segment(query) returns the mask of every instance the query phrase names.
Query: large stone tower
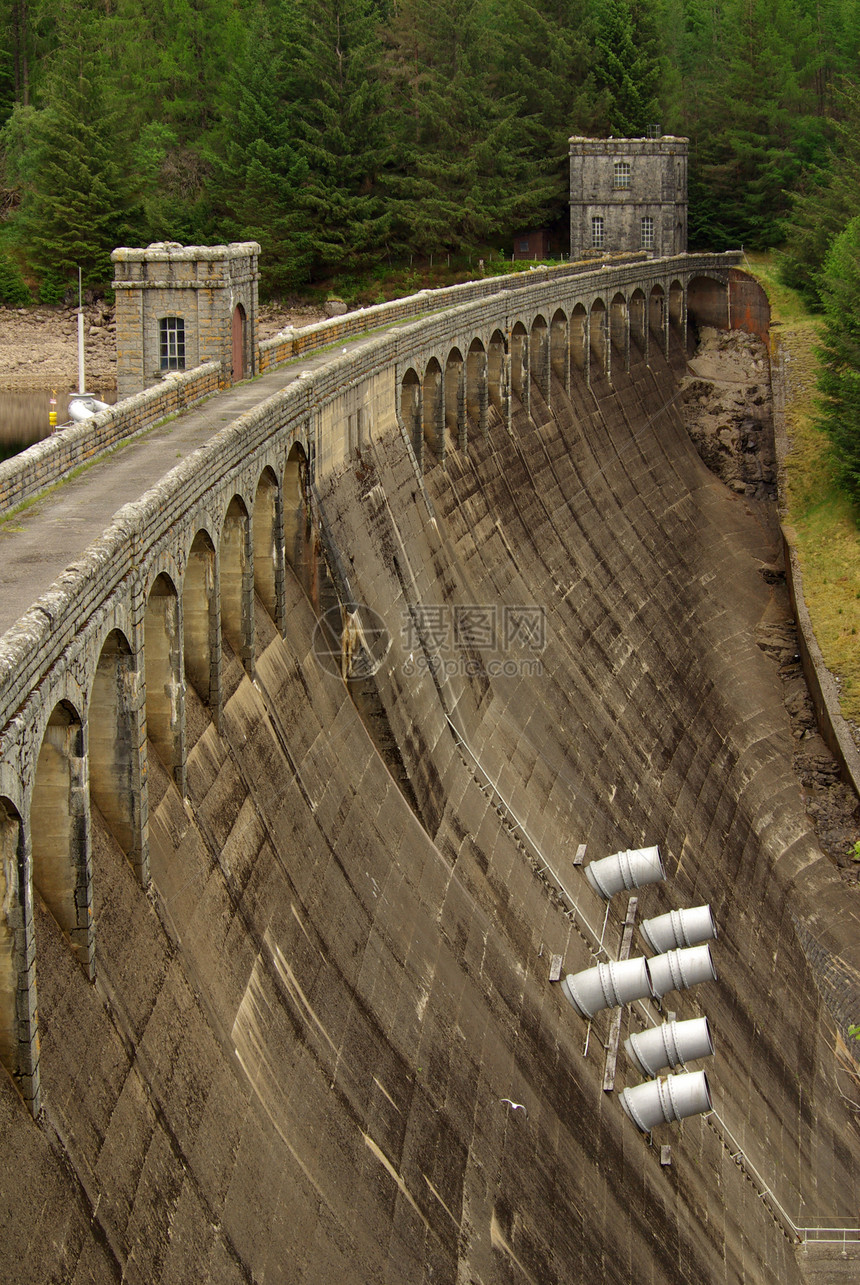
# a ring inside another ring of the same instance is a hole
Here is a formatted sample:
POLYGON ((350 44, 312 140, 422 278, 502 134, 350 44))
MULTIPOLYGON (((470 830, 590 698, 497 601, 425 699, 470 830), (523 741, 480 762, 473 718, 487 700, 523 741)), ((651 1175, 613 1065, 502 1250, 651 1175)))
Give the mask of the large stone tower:
POLYGON ((688 139, 666 135, 658 138, 616 139, 595 139, 576 137, 570 139, 570 198, 571 258, 607 253, 644 250, 658 257, 686 252, 687 240, 687 169, 688 139))
POLYGON ((117 371, 117 391, 119 399, 151 386, 171 372, 190 368, 217 359, 223 363, 225 385, 255 373, 259 243, 251 242, 205 247, 159 242, 145 248, 117 248, 111 255, 115 268, 117 371))

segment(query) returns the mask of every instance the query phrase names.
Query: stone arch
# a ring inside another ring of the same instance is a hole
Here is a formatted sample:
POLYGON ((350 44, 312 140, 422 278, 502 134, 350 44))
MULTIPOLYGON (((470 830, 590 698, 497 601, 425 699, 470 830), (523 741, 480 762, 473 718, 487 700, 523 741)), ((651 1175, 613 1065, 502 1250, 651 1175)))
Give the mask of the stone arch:
POLYGON ((219 572, 222 636, 249 672, 253 671, 254 648, 253 583, 253 549, 249 512, 243 500, 234 495, 228 506, 223 520, 219 544, 219 572))
POLYGON ((570 331, 568 318, 563 309, 558 309, 552 318, 550 330, 550 355, 552 372, 565 388, 569 391, 570 367, 570 331))
POLYGON ((438 359, 434 357, 429 360, 425 372, 423 382, 422 455, 416 454, 420 465, 422 462, 423 448, 425 444, 440 462, 444 457, 444 430, 445 424, 444 385, 442 369, 438 359))
POLYGON ((308 598, 313 602, 314 568, 314 547, 309 496, 308 460, 304 447, 300 442, 295 442, 290 449, 284 470, 282 486, 282 502, 285 558, 308 598))
POLYGON ((550 396, 549 377, 549 330, 546 319, 539 313, 532 321, 529 344, 531 375, 533 381, 548 404, 550 396))
POLYGON ((284 624, 283 556, 281 498, 277 481, 271 468, 266 467, 259 478, 254 500, 252 523, 253 548, 254 589, 261 602, 280 630, 284 624))
POLYGON ((27 1101, 38 1112, 38 1066, 33 1066, 31 1048, 35 1034, 36 1005, 35 971, 32 964, 32 950, 26 949, 33 938, 32 907, 27 883, 25 837, 20 813, 10 800, 0 796, 0 1062, 12 1076, 27 1101))
POLYGON ((643 355, 647 357, 647 306, 644 292, 640 287, 632 292, 629 304, 630 334, 631 340, 637 347, 643 355))
POLYGON ((529 356, 529 340, 528 333, 522 322, 518 321, 514 326, 511 333, 510 354, 511 386, 512 391, 520 400, 528 412, 529 356))
POLYGON ((487 356, 483 343, 479 338, 474 338, 468 350, 466 364, 465 394, 466 398, 466 411, 469 418, 482 432, 486 432, 488 399, 487 392, 487 356))
POLYGON ((499 412, 503 419, 507 423, 509 403, 507 376, 507 347, 503 333, 497 329, 491 334, 487 352, 487 379, 489 399, 499 412))
POLYGON ((626 346, 627 324, 627 302, 622 292, 617 292, 613 297, 610 304, 609 321, 611 342, 620 352, 624 351, 626 346))
POLYGON ((401 422, 414 451, 416 447, 420 458, 423 428, 422 421, 422 386, 418 373, 411 367, 404 373, 400 387, 400 412, 401 422))
POLYGON ((454 449, 466 445, 465 401, 464 378, 464 360, 461 350, 455 347, 451 349, 446 359, 444 375, 444 394, 445 428, 449 435, 454 449))
POLYGON ((184 671, 186 677, 202 701, 214 712, 217 724, 220 708, 220 636, 218 600, 216 585, 216 555, 214 545, 208 533, 202 530, 197 532, 188 554, 182 597, 184 671))
POLYGON ((94 978, 95 966, 89 819, 84 729, 79 714, 68 701, 60 701, 54 708, 45 727, 38 757, 30 807, 30 835, 34 886, 57 924, 68 939, 74 954, 90 980, 94 978))
POLYGON ((116 841, 135 866, 143 883, 148 882, 148 872, 144 867, 140 810, 141 773, 140 768, 139 720, 137 714, 138 676, 136 660, 126 637, 120 629, 113 629, 102 644, 94 676, 88 711, 88 751, 90 795, 116 841))
POLYGON ((576 368, 587 373, 589 362, 589 319, 587 310, 583 304, 577 302, 570 317, 570 349, 572 361, 576 368))
POLYGON ((147 737, 180 790, 184 793, 184 709, 181 652, 180 607, 175 585, 163 571, 155 579, 148 598, 144 621, 144 659, 146 694, 146 717, 147 737))
POLYGON ((661 341, 665 329, 667 316, 665 294, 663 288, 660 284, 655 284, 651 289, 648 301, 648 321, 649 331, 661 341))
POLYGON ((687 312, 697 326, 707 325, 722 329, 728 329, 730 324, 729 311, 729 292, 727 284, 711 277, 697 276, 690 279, 687 285, 687 312))
POLYGON ((680 330, 683 329, 684 319, 684 288, 681 282, 676 279, 671 282, 669 290, 669 317, 670 323, 680 330))
POLYGON ((613 297, 610 304, 609 319, 610 343, 622 357, 625 370, 629 369, 629 330, 627 301, 623 293, 617 292, 613 297))
POLYGON ((608 363, 607 322, 607 312, 605 304, 601 298, 597 298, 592 303, 589 315, 589 349, 592 374, 603 375, 607 373, 608 363))

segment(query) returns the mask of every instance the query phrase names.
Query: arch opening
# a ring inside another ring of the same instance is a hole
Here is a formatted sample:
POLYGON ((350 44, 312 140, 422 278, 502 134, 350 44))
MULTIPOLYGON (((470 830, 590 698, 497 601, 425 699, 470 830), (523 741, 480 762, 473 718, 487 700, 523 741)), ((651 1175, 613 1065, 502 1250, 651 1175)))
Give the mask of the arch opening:
POLYGON ((458 449, 465 432, 465 414, 464 361, 460 350, 454 347, 447 357, 444 376, 444 395, 445 429, 453 449, 458 449))
POLYGON ((569 360, 570 348, 569 325, 567 316, 563 310, 559 309, 553 316, 550 333, 550 347, 552 372, 565 388, 569 387, 569 360))
POLYGON ((129 858, 137 857, 139 848, 138 819, 140 780, 136 713, 137 671, 129 643, 120 630, 112 630, 103 644, 97 665, 89 707, 88 738, 90 795, 116 841, 129 858))
POLYGON ((423 443, 435 457, 441 459, 444 453, 444 421, 445 417, 443 379, 441 366, 436 358, 431 358, 425 372, 423 384, 423 412, 422 435, 423 443))
POLYGON ((202 701, 209 706, 217 706, 218 664, 220 656, 218 610, 216 587, 215 549, 207 533, 201 531, 195 536, 189 555, 183 586, 183 643, 185 675, 202 701))
POLYGON ((253 611, 253 586, 251 582, 252 553, 249 516, 243 501, 234 496, 229 505, 222 524, 219 565, 220 578, 221 622, 222 636, 247 668, 252 667, 254 640, 253 611))
POLYGON ((629 309, 630 331, 631 340, 644 355, 647 351, 646 344, 647 333, 646 318, 646 311, 647 307, 644 293, 640 288, 633 292, 630 300, 629 309))
POLYGON ((479 339, 474 339, 468 351, 466 366, 466 413, 471 422, 480 430, 486 431, 487 391, 487 359, 483 344, 479 339))
POLYGON ((626 353, 628 328, 627 305, 626 300, 621 293, 617 293, 611 301, 609 319, 611 344, 621 353, 626 353))
POLYGON ((422 418, 422 388, 418 373, 410 367, 405 373, 401 381, 400 392, 400 417, 410 443, 420 454, 423 429, 422 418))
POLYGON ((574 308, 570 321, 570 348, 571 358, 575 367, 581 371, 586 371, 588 363, 589 341, 589 321, 588 314, 584 306, 578 303, 574 308))
POLYGON ((655 285, 650 291, 648 303, 648 322, 650 331, 656 338, 661 339, 665 328, 666 309, 664 291, 660 285, 655 285))
POLYGON ((34 887, 69 943, 75 956, 89 978, 94 975, 94 945, 92 911, 92 887, 83 727, 77 712, 68 702, 62 701, 54 708, 46 726, 38 758, 30 812, 31 849, 34 887))
POLYGON ((527 383, 529 354, 528 349, 528 335, 523 323, 517 322, 512 330, 510 354, 511 372, 511 385, 513 393, 524 403, 527 399, 526 387, 527 383))
POLYGON ((492 335, 489 342, 487 358, 487 372, 488 394, 489 400, 504 418, 506 412, 507 398, 506 375, 506 345, 504 335, 497 329, 492 335))
POLYGON ((0 1062, 13 1077, 22 1072, 17 1003, 20 973, 23 965, 23 935, 25 880, 23 829, 20 816, 11 801, 0 797, 0 922, 0 1062))
POLYGON ((687 310, 696 327, 711 326, 720 329, 728 329, 730 324, 729 311, 729 290, 727 284, 710 277, 699 276, 691 279, 687 287, 687 310))
POLYGON ((288 563, 307 597, 313 602, 315 598, 316 568, 315 543, 311 514, 308 461, 306 453, 301 443, 296 442, 290 449, 284 472, 282 488, 285 556, 288 563))
POLYGON ((277 482, 271 470, 267 468, 260 477, 255 496, 252 521, 253 545, 254 590, 273 621, 280 624, 282 614, 279 610, 279 582, 280 542, 278 536, 280 527, 279 516, 280 497, 277 482))
POLYGON ((144 623, 144 659, 146 694, 146 718, 147 736, 165 767, 181 790, 183 783, 183 691, 178 597, 172 581, 163 572, 155 580, 148 599, 144 623))
POLYGON ((549 331, 545 318, 539 315, 534 318, 531 329, 529 346, 531 377, 534 384, 540 391, 545 401, 549 402, 549 331))
POLYGON ((589 316, 589 347, 591 374, 599 376, 605 374, 606 368, 607 346, 607 330, 606 307, 602 300, 598 299, 593 302, 589 316))

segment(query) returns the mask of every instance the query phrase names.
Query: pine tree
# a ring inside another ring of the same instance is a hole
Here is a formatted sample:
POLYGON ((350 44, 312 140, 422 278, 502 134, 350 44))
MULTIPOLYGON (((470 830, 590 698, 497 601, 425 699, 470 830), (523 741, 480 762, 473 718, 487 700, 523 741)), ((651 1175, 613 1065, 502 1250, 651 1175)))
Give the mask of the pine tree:
POLYGON ((494 32, 495 62, 485 70, 492 93, 510 96, 518 103, 519 116, 529 122, 525 140, 535 174, 545 173, 549 188, 545 210, 537 216, 547 223, 568 219, 569 183, 569 136, 576 134, 588 135, 604 125, 608 103, 598 91, 594 81, 590 21, 583 5, 576 0, 484 0, 482 22, 494 32))
POLYGON ((609 129, 613 135, 623 137, 643 137, 648 127, 658 121, 658 96, 660 80, 660 61, 653 9, 646 0, 597 0, 595 7, 595 83, 606 92, 608 102, 607 113, 609 129))
POLYGON ((821 307, 819 277, 831 243, 857 212, 860 195, 860 86, 844 81, 836 99, 841 119, 833 123, 835 137, 823 163, 808 166, 801 178, 787 223, 787 237, 780 273, 786 282, 799 290, 813 307, 821 307))
POLYGON ((386 181, 395 213, 398 248, 426 254, 473 249, 505 237, 540 218, 552 199, 553 184, 546 174, 546 159, 535 159, 532 139, 535 123, 524 111, 520 99, 494 84, 494 69, 499 66, 498 34, 486 21, 486 10, 472 0, 404 0, 389 33, 388 78, 401 109, 395 168, 386 181))
POLYGON ((246 54, 238 60, 231 84, 233 105, 227 120, 227 136, 213 172, 211 187, 226 235, 239 240, 254 239, 261 244, 262 287, 267 294, 278 296, 307 281, 313 262, 313 242, 296 195, 308 176, 308 164, 296 151, 291 105, 283 98, 287 77, 284 41, 275 35, 266 16, 260 14, 252 25, 246 54))
POLYGON ((346 267, 359 270, 370 265, 384 250, 391 222, 382 199, 379 179, 387 159, 391 126, 386 92, 378 77, 381 48, 377 9, 373 0, 307 0, 289 6, 293 11, 285 30, 289 113, 297 153, 308 169, 296 192, 297 205, 312 238, 315 276, 346 267))
POLYGON ((835 240, 825 262, 821 290, 825 313, 825 331, 820 355, 822 366, 818 387, 824 396, 822 421, 834 445, 837 465, 844 487, 855 501, 860 501, 860 216, 855 216, 835 240))
POLYGON ((391 129, 385 92, 378 75, 380 43, 376 0, 279 0, 260 23, 238 82, 213 189, 219 191, 229 227, 256 237, 276 261, 265 269, 268 289, 281 290, 340 269, 364 269, 384 252, 390 224, 378 182, 390 144, 391 129))
POLYGON ((76 282, 78 266, 87 284, 102 286, 111 280, 110 250, 121 242, 131 204, 129 183, 118 157, 123 156, 123 139, 119 121, 108 111, 102 88, 103 61, 100 53, 98 15, 91 10, 72 6, 60 12, 58 24, 58 46, 44 87, 44 106, 32 114, 27 153, 20 168, 26 179, 17 227, 31 263, 42 277, 43 298, 55 299, 76 282))

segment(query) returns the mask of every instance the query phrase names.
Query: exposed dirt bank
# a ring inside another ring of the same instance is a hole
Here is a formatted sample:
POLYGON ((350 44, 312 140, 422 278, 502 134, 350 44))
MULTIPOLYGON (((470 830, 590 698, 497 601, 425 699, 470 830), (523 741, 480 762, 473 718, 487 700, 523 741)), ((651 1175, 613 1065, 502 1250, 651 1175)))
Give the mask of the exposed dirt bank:
MULTIPOLYGON (((684 417, 691 437, 705 463, 737 496, 742 497, 764 526, 778 537, 777 482, 768 353, 762 341, 742 331, 727 332, 705 327, 701 331, 699 348, 688 364, 690 373, 683 386, 684 417)), ((755 633, 758 646, 775 660, 784 684, 784 699, 796 745, 794 764, 806 806, 822 848, 839 867, 845 880, 860 881, 860 869, 850 853, 860 834, 860 806, 852 789, 840 779, 840 767, 818 731, 811 698, 801 668, 796 629, 785 583, 782 561, 761 567, 762 576, 772 587, 772 600, 755 633)))
POLYGON ((763 341, 743 331, 723 331, 703 326, 697 353, 688 363, 690 373, 683 386, 684 414, 690 434, 706 464, 736 493, 750 499, 776 499, 776 464, 774 448, 768 353, 763 341))
MULTIPOLYGON (((76 309, 60 306, 15 309, 0 307, 0 389, 11 392, 28 392, 47 387, 76 387, 78 367, 76 309)), ((85 368, 88 387, 104 391, 115 389, 115 330, 113 306, 105 303, 85 305, 85 368)), ((258 325, 258 338, 270 338, 288 325, 302 326, 323 320, 325 315, 321 310, 305 305, 268 305, 261 308, 258 325)))

